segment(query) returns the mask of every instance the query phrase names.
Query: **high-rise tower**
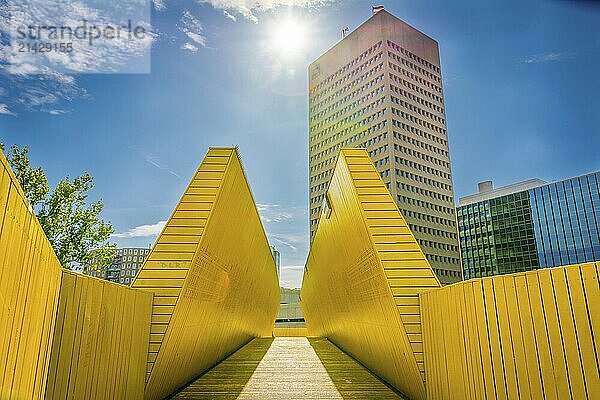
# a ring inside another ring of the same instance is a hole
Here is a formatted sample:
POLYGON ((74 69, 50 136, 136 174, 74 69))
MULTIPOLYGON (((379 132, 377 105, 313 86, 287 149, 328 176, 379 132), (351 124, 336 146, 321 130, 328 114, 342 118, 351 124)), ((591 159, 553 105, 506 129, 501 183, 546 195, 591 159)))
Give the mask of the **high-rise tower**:
POLYGON ((453 282, 461 278, 457 233, 438 46, 437 42, 384 10, 378 12, 315 61, 309 67, 309 184, 311 241, 317 226, 323 201, 339 149, 343 147, 365 147, 440 280, 445 283, 453 282))

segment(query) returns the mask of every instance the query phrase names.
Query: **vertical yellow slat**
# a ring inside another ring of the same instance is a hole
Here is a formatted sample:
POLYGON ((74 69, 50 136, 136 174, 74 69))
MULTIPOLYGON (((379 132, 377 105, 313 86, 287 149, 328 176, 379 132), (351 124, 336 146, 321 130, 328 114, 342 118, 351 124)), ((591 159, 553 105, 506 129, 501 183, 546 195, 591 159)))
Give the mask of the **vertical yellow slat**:
POLYGON ((99 316, 100 306, 102 299, 102 289, 103 285, 101 281, 87 277, 82 276, 78 276, 78 279, 85 279, 88 283, 87 294, 85 300, 85 318, 82 333, 82 340, 80 350, 81 354, 76 367, 78 372, 77 384, 74 393, 74 398, 90 398, 88 388, 95 379, 94 372, 94 359, 96 356, 96 343, 98 339, 99 321, 99 316))
POLYGON ((19 332, 15 325, 16 312, 23 300, 20 289, 26 272, 21 268, 14 268, 21 264, 21 246, 25 235, 23 228, 25 221, 26 209, 17 205, 21 200, 13 186, 9 193, 9 213, 7 217, 10 227, 7 233, 9 238, 6 249, 5 267, 0 284, 0 293, 5 293, 3 314, 0 318, 0 326, 7 326, 7 331, 0 339, 0 356, 4 357, 0 361, 0 375, 3 383, 0 389, 0 394, 11 393, 14 375, 14 364, 16 356, 15 351, 17 346, 13 344, 19 332))
MULTIPOLYGON (((122 324, 123 313, 118 311, 123 309, 124 301, 123 292, 119 290, 116 294, 116 305, 115 307, 116 311, 113 316, 113 335, 111 336, 108 348, 114 349, 118 349, 121 340, 122 324)), ((120 356, 119 351, 111 351, 110 358, 107 368, 108 372, 108 377, 104 389, 106 392, 106 398, 109 399, 117 398, 116 377, 116 372, 118 368, 120 360, 120 356)))
POLYGON ((490 345, 490 351, 493 368, 494 380, 498 398, 507 398, 507 383, 504 374, 504 370, 500 332, 497 317, 497 310, 494 293, 494 281, 491 279, 483 279, 483 287, 485 302, 485 313, 487 321, 488 331, 488 338, 490 345))
POLYGON ((565 272, 565 268, 556 268, 551 270, 551 276, 553 284, 561 332, 562 339, 564 346, 569 380, 572 396, 577 399, 581 399, 585 398, 586 394, 583 373, 581 366, 580 352, 578 345, 568 291, 565 272))
MULTIPOLYGON (((581 359, 581 364, 583 368, 583 377, 588 399, 600 398, 600 379, 598 371, 598 364, 596 357, 592 336, 593 332, 591 330, 581 277, 581 271, 579 266, 572 266, 565 268, 572 311, 575 324, 577 342, 581 359)), ((600 304, 596 306, 600 307, 600 304)))
MULTIPOLYGON (((440 352, 440 357, 444 371, 440 376, 442 380, 441 388, 443 394, 442 398, 450 398, 449 380, 450 382, 452 380, 453 370, 450 366, 454 366, 453 361, 452 346, 449 342, 451 338, 449 335, 443 335, 441 334, 444 327, 448 327, 453 316, 451 310, 446 309, 446 311, 441 316, 442 325, 441 323, 436 333, 440 338, 443 351, 440 352)), ((442 304, 448 304, 449 291, 443 291, 438 298, 438 303, 435 308, 439 310, 442 304)))
POLYGON ((452 343, 453 347, 454 359, 455 380, 449 380, 449 390, 454 383, 459 383, 453 397, 459 399, 464 399, 469 398, 467 389, 468 385, 468 379, 466 373, 464 336, 462 322, 462 316, 464 313, 462 309, 462 304, 460 300, 463 289, 461 284, 451 286, 450 290, 451 298, 450 296, 452 315, 452 326, 453 331, 459 334, 450 335, 454 339, 452 343))
POLYGON ((460 329, 458 333, 460 338, 462 339, 461 352, 463 371, 465 394, 465 399, 473 399, 477 396, 474 391, 474 383, 472 373, 473 368, 472 365, 472 361, 470 354, 470 344, 471 334, 470 330, 465 291, 466 293, 466 283, 461 283, 458 287, 458 302, 460 313, 460 329))
POLYGON ((50 366, 50 370, 55 376, 50 398, 65 399, 67 394, 70 368, 75 336, 76 318, 74 318, 78 309, 79 299, 77 298, 76 281, 75 276, 67 272, 63 272, 60 294, 60 303, 64 302, 64 320, 62 326, 62 332, 60 336, 55 336, 52 349, 52 356, 57 358, 55 369, 52 362, 50 366))
POLYGON ((43 315, 40 315, 41 308, 35 304, 36 297, 29 297, 28 293, 32 290, 39 292, 37 285, 40 280, 39 274, 33 273, 33 263, 35 255, 35 240, 36 234, 31 214, 28 213, 23 231, 24 235, 21 246, 21 264, 22 272, 18 295, 19 301, 15 311, 14 328, 16 328, 16 334, 10 346, 14 349, 14 363, 9 361, 10 365, 14 365, 12 388, 12 392, 24 396, 30 395, 32 389, 30 383, 34 382, 30 376, 31 370, 30 366, 34 363, 31 351, 36 348, 37 331, 33 324, 43 319, 43 315))
MULTIPOLYGON (((516 378, 515 363, 515 359, 512 346, 511 335, 511 327, 509 323, 508 313, 506 312, 507 306, 504 284, 505 277, 501 276, 490 279, 493 285, 494 301, 498 325, 502 363, 504 371, 504 379, 509 400, 519 398, 518 383, 516 378)), ((491 315, 488 314, 488 321, 491 315)), ((512 277, 508 277, 510 280, 512 277)))
POLYGON ((556 382, 558 397, 562 399, 570 398, 571 394, 566 362, 559 319, 557 310, 554 290, 550 273, 550 270, 541 270, 538 275, 542 300, 542 307, 544 312, 552 362, 555 382, 556 382))
POLYGON ((543 303, 543 296, 540 282, 541 272, 531 273, 526 274, 527 286, 531 310, 533 328, 536 343, 544 395, 545 399, 558 399, 557 382, 555 377, 554 366, 552 357, 549 330, 546 322, 545 311, 543 303))
POLYGON ((91 355, 91 344, 93 328, 91 326, 92 322, 91 307, 94 294, 94 288, 92 279, 85 277, 76 276, 77 286, 81 286, 85 285, 85 289, 82 292, 79 307, 79 314, 77 326, 78 336, 76 340, 76 351, 77 357, 73 359, 71 367, 71 375, 73 378, 69 387, 69 397, 76 399, 84 397, 88 376, 90 374, 89 367, 91 355))
POLYGON ((135 296, 133 291, 127 290, 125 298, 125 305, 124 310, 126 310, 123 316, 122 322, 123 326, 123 332, 121 338, 121 344, 120 349, 125 356, 119 364, 119 384, 117 397, 120 398, 124 397, 127 390, 130 357, 129 356, 131 350, 134 346, 132 339, 133 318, 131 317, 135 312, 135 296))
POLYGON ((432 317, 430 313, 431 308, 429 302, 429 297, 428 293, 421 293, 419 300, 420 312, 423 324, 423 347, 425 363, 426 389, 426 396, 433 399, 433 389, 435 385, 433 369, 434 370, 435 366, 433 358, 434 351, 434 347, 431 341, 431 331, 432 327, 431 322, 432 317))
POLYGON ((527 358, 526 351, 523 344, 523 337, 519 309, 519 302, 524 300, 527 295, 526 291, 522 291, 524 288, 524 274, 517 275, 508 275, 497 278, 503 280, 505 293, 506 307, 502 312, 507 315, 510 329, 509 334, 512 345, 512 353, 513 353, 518 395, 520 398, 527 399, 531 398, 529 383, 529 376, 527 368, 527 358), (517 289, 517 278, 521 278, 522 286, 517 289))
POLYGON ((46 268, 44 272, 44 285, 40 295, 43 300, 44 317, 42 324, 39 347, 37 352, 35 382, 34 383, 34 397, 43 398, 49 373, 49 367, 51 354, 52 342, 56 328, 57 313, 62 271, 61 271, 52 249, 47 244, 45 236, 41 231, 38 237, 40 242, 39 247, 40 260, 38 265, 47 265, 51 268, 46 268))
POLYGON ((109 363, 113 353, 110 348, 114 327, 114 322, 116 307, 115 305, 118 287, 114 285, 105 284, 103 297, 104 301, 101 310, 101 317, 104 322, 103 334, 99 335, 98 342, 100 351, 98 360, 96 364, 97 368, 93 398, 97 398, 106 393, 108 384, 109 370, 109 363))
POLYGON ((464 283, 465 293, 465 312, 467 319, 467 329, 465 333, 468 339, 467 345, 469 350, 467 354, 470 364, 469 374, 473 382, 473 399, 482 399, 485 395, 485 386, 484 375, 482 367, 482 363, 481 346, 478 335, 477 316, 474 302, 473 285, 473 281, 464 283))
POLYGON ((594 334, 596 355, 600 358, 600 333, 600 313, 598 310, 598 304, 600 304, 600 280, 598 274, 598 267, 600 266, 600 262, 593 263, 589 263, 581 266, 581 270, 583 285, 585 290, 586 304, 589 313, 592 330, 594 334))
POLYGON ((83 398, 92 398, 95 392, 95 387, 97 380, 96 372, 98 371, 97 362, 100 357, 100 353, 106 350, 99 346, 102 340, 102 334, 105 330, 102 312, 102 304, 105 300, 104 293, 105 282, 98 280, 91 280, 93 282, 93 288, 91 302, 90 318, 92 322, 89 335, 92 339, 89 343, 90 358, 88 365, 88 371, 86 375, 86 383, 82 391, 83 398))
POLYGON ((76 283, 75 296, 77 300, 77 314, 75 326, 74 325, 75 335, 73 341, 73 349, 69 371, 68 390, 68 399, 75 399, 76 388, 80 380, 84 380, 84 374, 79 375, 77 372, 77 366, 80 358, 85 359, 85 355, 82 350, 81 343, 86 340, 83 336, 83 329, 86 324, 86 300, 89 284, 89 279, 78 279, 75 275, 76 283))
POLYGON ((33 394, 34 397, 43 395, 36 385, 37 370, 45 368, 44 362, 39 363, 40 357, 40 353, 49 354, 46 337, 49 326, 49 321, 54 319, 54 312, 50 311, 50 315, 47 314, 48 308, 48 303, 54 304, 54 298, 53 293, 56 289, 56 285, 49 292, 49 285, 52 279, 51 275, 54 271, 51 264, 48 268, 40 270, 39 266, 44 265, 43 254, 43 250, 45 247, 45 236, 42 230, 37 229, 37 221, 32 217, 32 232, 31 251, 33 254, 31 265, 34 275, 32 284, 29 286, 28 293, 36 293, 40 295, 32 296, 28 299, 28 307, 29 311, 26 312, 27 324, 30 328, 29 335, 34 337, 29 346, 24 349, 23 360, 26 360, 25 371, 21 372, 21 378, 24 382, 25 392, 33 394))
MULTIPOLYGON (((520 346, 520 351, 522 351, 525 358, 525 365, 520 365, 517 371, 520 376, 526 374, 529 382, 529 392, 528 397, 534 399, 543 398, 540 362, 538 358, 538 352, 532 319, 532 310, 529 299, 530 294, 528 288, 527 276, 524 273, 515 277, 515 284, 516 294, 518 301, 518 312, 521 329, 522 339, 520 346)), ((534 296, 538 294, 533 293, 534 296)))
MULTIPOLYGON (((486 305, 483 288, 483 280, 475 280, 473 283, 473 290, 476 313, 479 341, 481 348, 481 358, 485 387, 486 398, 492 399, 496 397, 496 393, 494 367, 492 356, 492 349, 490 345, 490 331, 488 327, 486 312, 486 305)), ((498 335, 495 331, 493 335, 498 335)), ((493 317, 495 320, 495 315, 493 317)))

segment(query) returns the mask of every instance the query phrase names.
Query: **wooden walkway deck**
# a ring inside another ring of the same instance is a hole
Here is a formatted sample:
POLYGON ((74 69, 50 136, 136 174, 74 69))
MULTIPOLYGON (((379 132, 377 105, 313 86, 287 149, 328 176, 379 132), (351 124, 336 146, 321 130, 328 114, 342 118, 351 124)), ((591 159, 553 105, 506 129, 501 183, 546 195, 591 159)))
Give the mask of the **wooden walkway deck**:
POLYGON ((344 399, 403 399, 349 356, 325 339, 316 339, 279 337, 274 339, 255 339, 192 383, 172 398, 177 399, 220 399, 261 400, 344 399))

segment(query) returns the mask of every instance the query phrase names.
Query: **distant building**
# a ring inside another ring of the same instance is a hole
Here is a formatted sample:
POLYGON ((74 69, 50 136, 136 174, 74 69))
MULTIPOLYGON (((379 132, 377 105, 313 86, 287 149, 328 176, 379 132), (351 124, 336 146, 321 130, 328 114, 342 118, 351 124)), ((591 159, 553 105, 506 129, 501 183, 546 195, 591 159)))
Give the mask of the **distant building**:
POLYGON ((281 275, 280 274, 281 270, 281 266, 280 253, 274 246, 270 246, 271 251, 275 262, 278 279, 281 279, 281 275))
POLYGON ((479 193, 461 198, 457 210, 457 214, 464 278, 467 279, 600 260, 600 172, 593 172, 588 174, 556 182, 549 183, 536 179, 494 189, 491 182, 485 182, 479 185, 479 193))
POLYGON ((309 216, 311 242, 316 231, 326 193, 340 147, 361 147, 365 148, 439 279, 445 284, 460 280, 461 272, 444 101, 438 42, 382 9, 377 8, 378 12, 309 65, 309 216))
POLYGON ((88 275, 96 277, 120 284, 129 285, 135 276, 137 272, 141 267, 144 260, 150 252, 150 248, 117 248, 116 256, 113 263, 107 268, 98 270, 92 269, 88 267, 84 268, 84 273, 88 275))
POLYGON ((281 288, 281 296, 280 307, 275 322, 275 327, 282 328, 302 328, 306 327, 305 321, 300 304, 300 289, 296 288, 295 289, 285 288, 281 288))

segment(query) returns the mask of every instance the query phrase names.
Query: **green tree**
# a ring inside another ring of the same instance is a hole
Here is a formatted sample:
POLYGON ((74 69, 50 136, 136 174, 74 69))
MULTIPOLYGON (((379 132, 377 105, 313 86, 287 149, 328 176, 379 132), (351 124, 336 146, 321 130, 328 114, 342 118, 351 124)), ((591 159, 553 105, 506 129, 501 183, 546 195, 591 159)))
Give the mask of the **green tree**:
MULTIPOLYGON (((13 144, 7 158, 31 206, 35 211, 38 219, 62 266, 69 269, 81 264, 99 270, 107 267, 113 262, 116 252, 116 245, 109 243, 109 239, 114 230, 111 224, 102 220, 99 216, 103 208, 102 199, 88 204, 88 193, 94 186, 93 177, 87 172, 71 180, 67 177, 60 181, 54 190, 50 191, 45 173, 41 167, 33 168, 28 157, 28 146, 21 149, 13 144)), ((4 152, 4 147, 0 143, 0 147, 4 152)))

